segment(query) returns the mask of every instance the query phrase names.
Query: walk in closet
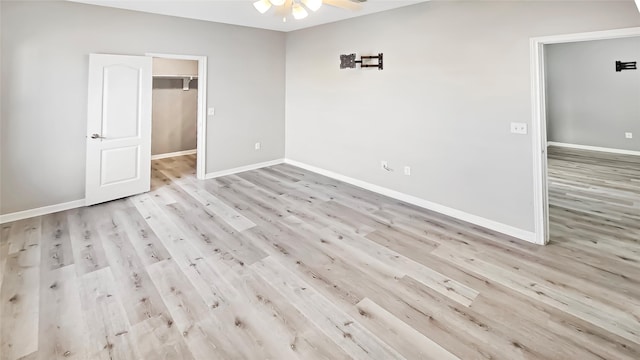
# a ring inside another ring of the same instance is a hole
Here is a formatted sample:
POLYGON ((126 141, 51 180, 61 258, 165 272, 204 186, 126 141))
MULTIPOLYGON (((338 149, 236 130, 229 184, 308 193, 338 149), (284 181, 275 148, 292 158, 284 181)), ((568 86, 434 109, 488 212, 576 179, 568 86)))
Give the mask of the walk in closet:
POLYGON ((196 154, 197 138, 198 65, 196 60, 186 60, 153 58, 153 94, 152 117, 152 154, 153 158, 159 158, 190 154, 196 154))

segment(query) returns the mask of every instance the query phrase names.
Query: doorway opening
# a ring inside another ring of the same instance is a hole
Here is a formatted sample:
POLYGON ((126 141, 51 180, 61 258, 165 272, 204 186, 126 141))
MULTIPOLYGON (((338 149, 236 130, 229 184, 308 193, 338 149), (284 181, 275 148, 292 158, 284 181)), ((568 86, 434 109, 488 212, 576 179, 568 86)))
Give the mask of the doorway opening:
MULTIPOLYGON (((575 43, 596 40, 620 39, 640 36, 640 28, 623 29, 574 34, 551 36, 531 39, 532 102, 533 106, 532 131, 533 140, 534 190, 535 231, 536 235, 535 242, 541 244, 547 244, 550 239, 549 185, 549 173, 547 125, 549 110, 547 97, 548 93, 547 83, 548 69, 545 63, 547 46, 554 44, 575 43)), ((611 66, 611 72, 615 71, 615 62, 611 66)), ((558 157, 557 151, 553 150, 555 154, 551 156, 558 157)), ((587 151, 592 149, 577 149, 587 151)), ((595 161, 604 161, 602 158, 595 161)))
POLYGON ((153 106, 152 159, 158 159, 186 155, 195 155, 196 177, 201 180, 205 179, 206 169, 206 128, 207 60, 206 56, 149 53, 145 55, 153 58, 153 106))

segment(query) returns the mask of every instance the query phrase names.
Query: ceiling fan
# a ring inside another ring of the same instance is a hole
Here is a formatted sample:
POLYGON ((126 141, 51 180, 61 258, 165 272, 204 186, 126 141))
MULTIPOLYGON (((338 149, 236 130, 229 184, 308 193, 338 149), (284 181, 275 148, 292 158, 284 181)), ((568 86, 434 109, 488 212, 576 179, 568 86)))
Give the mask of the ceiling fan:
POLYGON ((315 12, 324 4, 340 8, 351 10, 359 10, 361 7, 360 3, 366 2, 368 0, 256 0, 253 4, 258 11, 263 14, 267 12, 272 6, 276 7, 275 12, 276 16, 282 17, 284 23, 285 22, 289 13, 297 20, 303 19, 309 15, 307 9, 315 12))

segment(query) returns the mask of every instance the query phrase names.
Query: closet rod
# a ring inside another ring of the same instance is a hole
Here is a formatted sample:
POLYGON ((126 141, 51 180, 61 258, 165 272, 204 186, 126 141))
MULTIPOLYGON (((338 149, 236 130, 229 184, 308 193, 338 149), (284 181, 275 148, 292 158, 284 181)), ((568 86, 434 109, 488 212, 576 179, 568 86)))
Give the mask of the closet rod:
POLYGON ((153 75, 153 78, 170 79, 182 79, 183 83, 183 88, 184 92, 189 90, 189 85, 190 81, 198 78, 198 76, 196 75, 153 75))

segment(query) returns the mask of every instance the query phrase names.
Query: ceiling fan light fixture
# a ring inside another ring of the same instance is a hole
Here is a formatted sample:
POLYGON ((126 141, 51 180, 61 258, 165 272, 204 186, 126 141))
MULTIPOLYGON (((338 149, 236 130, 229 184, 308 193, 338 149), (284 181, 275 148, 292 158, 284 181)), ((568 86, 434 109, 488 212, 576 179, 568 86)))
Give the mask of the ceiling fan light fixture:
POLYGON ((271 2, 268 0, 259 0, 253 3, 253 4, 256 9, 257 10, 262 14, 266 13, 271 7, 271 2))
POLYGON ((323 2, 322 0, 302 0, 302 2, 306 7, 315 12, 316 11, 322 6, 323 2))
POLYGON ((269 2, 275 6, 280 6, 284 5, 284 4, 286 0, 268 0, 269 2))
POLYGON ((298 3, 294 3, 292 7, 292 14, 295 19, 298 20, 306 18, 308 16, 308 12, 298 3))

